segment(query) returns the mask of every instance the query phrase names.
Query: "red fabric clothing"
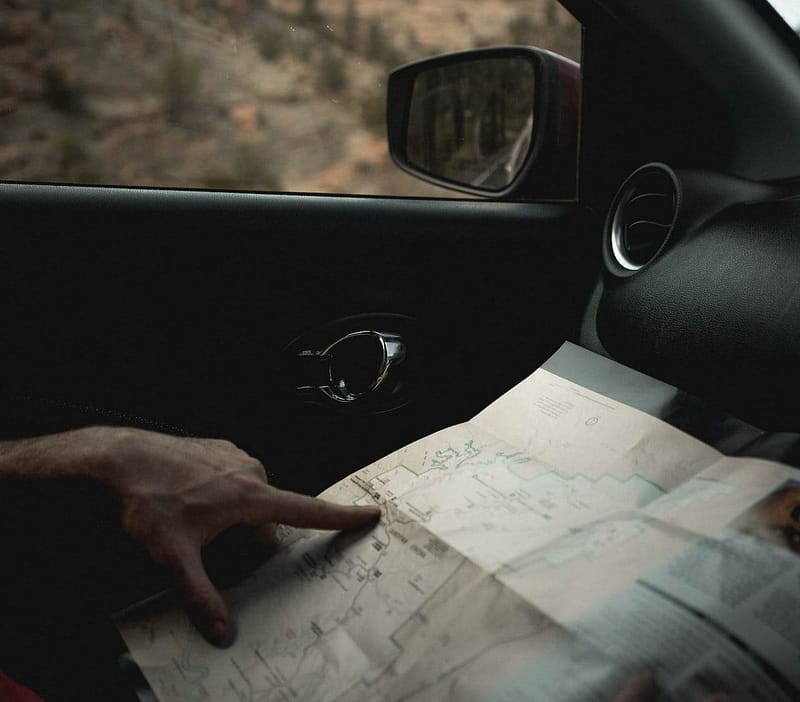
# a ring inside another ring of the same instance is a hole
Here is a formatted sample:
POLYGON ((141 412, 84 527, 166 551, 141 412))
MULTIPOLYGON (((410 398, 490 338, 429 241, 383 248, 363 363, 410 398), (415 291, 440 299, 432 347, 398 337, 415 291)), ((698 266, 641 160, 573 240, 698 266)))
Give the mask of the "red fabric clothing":
POLYGON ((41 697, 29 689, 11 679, 0 669, 0 701, 5 702, 45 702, 41 697))

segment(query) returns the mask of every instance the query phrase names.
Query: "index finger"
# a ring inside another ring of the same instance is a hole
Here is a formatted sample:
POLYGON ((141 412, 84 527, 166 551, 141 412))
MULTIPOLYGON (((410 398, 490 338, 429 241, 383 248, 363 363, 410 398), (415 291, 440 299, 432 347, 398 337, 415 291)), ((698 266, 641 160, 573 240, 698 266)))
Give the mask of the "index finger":
POLYGON ((271 487, 261 495, 254 519, 259 522, 269 521, 295 527, 338 530, 360 527, 378 519, 382 513, 378 506, 364 506, 342 505, 300 494, 271 487))

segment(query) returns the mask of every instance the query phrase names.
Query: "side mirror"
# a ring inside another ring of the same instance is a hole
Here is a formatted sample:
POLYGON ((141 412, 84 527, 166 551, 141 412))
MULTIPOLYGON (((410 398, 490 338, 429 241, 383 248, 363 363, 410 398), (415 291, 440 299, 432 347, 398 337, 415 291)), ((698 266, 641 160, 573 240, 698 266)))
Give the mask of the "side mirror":
POLYGON ((391 73, 388 86, 387 121, 390 153, 397 165, 418 178, 452 189, 485 196, 567 200, 576 197, 580 87, 580 66, 562 56, 530 47, 497 47, 442 55, 402 66, 391 73))

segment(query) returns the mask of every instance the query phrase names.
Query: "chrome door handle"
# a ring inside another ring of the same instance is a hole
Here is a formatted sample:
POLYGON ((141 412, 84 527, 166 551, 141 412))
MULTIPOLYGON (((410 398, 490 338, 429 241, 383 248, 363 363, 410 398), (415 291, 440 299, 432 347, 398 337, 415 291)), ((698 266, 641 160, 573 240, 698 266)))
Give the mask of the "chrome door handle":
POLYGON ((365 330, 349 333, 330 344, 321 351, 305 350, 298 354, 299 358, 317 360, 322 366, 317 383, 298 386, 298 390, 318 389, 325 396, 339 403, 351 403, 370 396, 382 387, 394 368, 404 360, 406 355, 406 346, 401 337, 395 334, 365 330))

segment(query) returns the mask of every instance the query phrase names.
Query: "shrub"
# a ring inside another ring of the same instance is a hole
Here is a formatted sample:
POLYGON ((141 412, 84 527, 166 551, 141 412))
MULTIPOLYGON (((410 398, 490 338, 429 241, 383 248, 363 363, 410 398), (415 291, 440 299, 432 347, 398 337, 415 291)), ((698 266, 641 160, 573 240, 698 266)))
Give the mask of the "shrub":
POLYGON ((512 18, 508 23, 508 30, 511 43, 523 45, 535 44, 536 41, 537 29, 536 25, 532 18, 526 13, 519 13, 512 18))
POLYGON ((377 18, 373 18, 369 23, 364 53, 367 60, 378 62, 390 68, 405 62, 405 55, 393 43, 382 27, 381 21, 377 18))
POLYGON ((237 151, 234 158, 234 172, 235 176, 242 186, 250 189, 267 190, 280 190, 281 182, 271 163, 272 159, 271 155, 267 150, 257 151, 253 147, 241 146, 237 151))
POLYGON ((373 133, 379 136, 385 136, 386 132, 386 97, 384 88, 379 88, 363 101, 361 105, 361 119, 366 128, 373 133))
POLYGON ((324 93, 340 93, 348 86, 348 79, 346 65, 343 57, 329 48, 326 48, 321 54, 318 66, 317 85, 318 89, 324 93))
POLYGON ((258 150, 251 146, 241 145, 234 153, 229 170, 223 170, 217 168, 206 173, 203 181, 205 186, 212 189, 229 190, 254 190, 277 191, 282 189, 281 179, 272 164, 273 158, 269 150, 258 150))
POLYGON ((56 165, 59 179, 66 182, 97 182, 98 174, 92 164, 89 151, 81 137, 72 133, 65 133, 56 137, 52 144, 53 161, 56 165))
POLYGON ((270 23, 265 25, 257 32, 256 41, 261 57, 268 61, 276 60, 286 53, 289 47, 289 39, 287 35, 287 31, 284 27, 270 23))
POLYGON ((83 96, 79 88, 69 80, 61 68, 52 65, 45 68, 42 75, 44 100, 52 108, 68 114, 79 114, 85 111, 83 96))
POLYGON ((368 60, 375 61, 381 61, 384 54, 385 48, 387 43, 387 39, 379 20, 377 19, 372 19, 369 24, 367 34, 367 38, 365 50, 365 55, 368 60))
POLYGON ((178 51, 172 51, 163 61, 161 65, 158 82, 158 91, 161 97, 166 115, 170 122, 180 122, 184 115, 186 109, 196 94, 199 86, 199 78, 200 74, 199 65, 193 60, 178 51))
POLYGON ((303 7, 301 13, 301 19, 310 23, 318 23, 323 21, 323 16, 318 7, 318 0, 303 0, 303 7))
POLYGON ((120 14, 120 17, 123 23, 130 29, 134 29, 138 28, 138 19, 137 19, 135 6, 133 0, 127 0, 123 3, 120 14))
POLYGON ((349 49, 354 51, 358 49, 359 41, 359 19, 355 0, 348 0, 344 20, 344 42, 349 49))

